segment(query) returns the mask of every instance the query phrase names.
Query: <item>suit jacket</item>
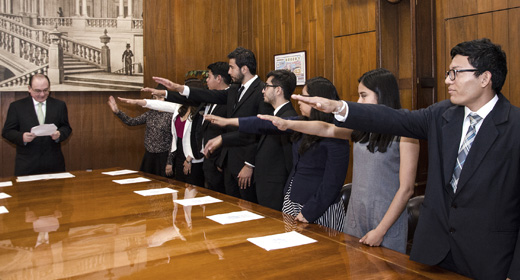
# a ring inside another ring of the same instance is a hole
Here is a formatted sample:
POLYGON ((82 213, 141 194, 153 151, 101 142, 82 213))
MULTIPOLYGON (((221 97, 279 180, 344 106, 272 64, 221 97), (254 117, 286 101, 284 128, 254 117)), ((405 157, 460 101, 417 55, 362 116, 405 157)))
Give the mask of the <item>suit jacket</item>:
MULTIPOLYGON (((259 114, 272 114, 273 110, 272 106, 263 102, 263 96, 262 91, 264 83, 257 77, 253 82, 236 105, 240 85, 235 84, 224 90, 209 90, 190 87, 190 94, 188 100, 199 104, 204 102, 216 104, 227 104, 227 118, 234 118, 252 116, 259 114)), ((254 134, 246 137, 241 137, 237 127, 226 127, 226 133, 222 134, 223 145, 219 165, 226 163, 226 167, 233 175, 237 175, 243 167, 246 162, 254 162, 256 151, 257 138, 254 134)))
MULTIPOLYGON (((225 128, 215 125, 208 121, 203 121, 203 118, 199 118, 201 123, 198 127, 197 135, 199 135, 197 146, 200 152, 209 140, 225 133, 225 128)), ((227 110, 226 105, 216 105, 214 109, 210 114, 222 117, 227 117, 227 110)), ((212 162, 212 164, 216 164, 217 159, 220 157, 221 152, 221 148, 213 151, 206 160, 212 162)), ((202 103, 199 108, 199 112, 204 112, 204 107, 209 103, 202 103)))
POLYGON ((349 128, 428 140, 428 178, 425 196, 420 212, 420 216, 414 238, 411 259, 431 265, 439 264, 451 250, 454 261, 461 273, 474 278, 485 279, 520 279, 520 140, 520 109, 511 105, 502 94, 498 94, 499 100, 493 109, 484 120, 470 150, 460 176, 456 193, 454 195, 450 182, 456 161, 462 130, 464 114, 464 107, 455 105, 446 100, 417 111, 394 110, 384 106, 349 103, 349 114, 346 122, 337 124, 349 128))
MULTIPOLYGON (((256 155, 254 164, 255 166, 254 178, 256 185, 257 196, 259 204, 281 211, 283 200, 283 192, 286 181, 292 167, 292 144, 290 140, 290 134, 273 135, 269 134, 262 134, 258 143, 256 155)), ((289 117, 298 116, 293 107, 291 102, 282 106, 275 116, 282 117, 289 117)))
POLYGON ((37 137, 32 141, 26 144, 23 141, 23 133, 30 132, 31 128, 39 124, 34 107, 33 99, 29 96, 10 104, 4 126, 2 130, 2 136, 9 141, 16 145, 15 176, 46 173, 59 172, 65 171, 65 163, 60 143, 67 139, 72 130, 69 124, 66 104, 62 101, 49 97, 47 98, 46 107, 45 123, 48 124, 54 123, 60 132, 60 138, 56 142, 49 136, 45 136, 37 137))

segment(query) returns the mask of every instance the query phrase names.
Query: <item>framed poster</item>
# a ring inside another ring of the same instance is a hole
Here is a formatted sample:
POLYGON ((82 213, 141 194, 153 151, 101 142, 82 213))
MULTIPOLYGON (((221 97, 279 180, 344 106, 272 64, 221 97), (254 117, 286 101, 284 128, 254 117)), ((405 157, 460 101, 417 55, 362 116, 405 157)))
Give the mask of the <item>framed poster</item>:
POLYGON ((276 55, 274 56, 275 64, 275 70, 279 70, 284 69, 288 70, 292 72, 296 75, 297 81, 297 85, 304 85, 306 80, 306 54, 305 50, 300 52, 291 53, 276 55))

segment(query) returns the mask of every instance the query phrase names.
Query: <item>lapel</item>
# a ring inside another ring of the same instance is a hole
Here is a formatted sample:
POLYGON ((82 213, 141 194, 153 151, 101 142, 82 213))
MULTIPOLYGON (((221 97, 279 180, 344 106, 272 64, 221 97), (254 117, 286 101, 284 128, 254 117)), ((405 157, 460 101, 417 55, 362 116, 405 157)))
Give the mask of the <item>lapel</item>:
MULTIPOLYGON (((275 116, 280 117, 287 111, 292 107, 291 101, 281 107, 279 111, 277 112, 275 116)), ((258 147, 262 147, 261 146, 267 135, 266 134, 262 134, 260 137, 258 145, 258 147)))
MULTIPOLYGON (((258 78, 257 77, 249 87, 240 100, 236 106, 234 106, 234 108, 232 112, 233 115, 242 105, 243 104, 257 91, 257 87, 258 87, 260 83, 260 79, 258 78)), ((240 87, 239 85, 236 89, 236 93, 238 96, 238 90, 240 87)))
POLYGON ((443 168, 443 184, 447 189, 449 194, 453 196, 453 191, 450 184, 457 158, 459 145, 461 137, 464 114, 464 107, 455 105, 446 110, 442 115, 445 123, 442 127, 442 149, 441 153, 443 168))
POLYGON ((497 126, 508 121, 508 114, 510 110, 510 103, 505 100, 501 94, 499 94, 499 99, 494 108, 484 120, 477 134, 467 157, 460 175, 459 182, 458 181, 456 196, 463 189, 470 178, 474 175, 480 164, 495 142, 499 135, 497 126))
POLYGON ((56 113, 56 108, 53 106, 55 105, 51 97, 48 97, 46 101, 46 107, 45 118, 44 123, 53 123, 54 119, 55 120, 54 116, 57 112, 56 113))
MULTIPOLYGON (((27 115, 28 120, 31 125, 29 126, 32 127, 39 125, 38 117, 37 116, 35 106, 33 102, 33 100, 31 96, 30 95, 27 99, 26 104, 25 106, 30 113, 28 114, 27 115)), ((47 100, 47 111, 48 109, 48 105, 49 103, 47 98, 47 100)), ((48 115, 46 114, 44 115, 46 115, 45 119, 47 119, 48 115)))

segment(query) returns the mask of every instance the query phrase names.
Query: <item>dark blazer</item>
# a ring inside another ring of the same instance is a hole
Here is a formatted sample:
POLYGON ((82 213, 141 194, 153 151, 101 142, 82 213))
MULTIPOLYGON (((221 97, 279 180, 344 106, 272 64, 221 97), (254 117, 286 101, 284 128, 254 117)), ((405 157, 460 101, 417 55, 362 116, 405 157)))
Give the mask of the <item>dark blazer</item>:
MULTIPOLYGON (((277 210, 281 210, 284 196, 283 190, 292 167, 292 144, 290 140, 290 134, 273 135, 269 134, 260 135, 254 164, 255 166, 254 178, 256 185, 256 191, 258 203, 264 206, 277 210)), ((290 117, 297 116, 297 112, 294 109, 291 102, 282 106, 275 116, 282 117, 290 117)))
MULTIPOLYGON (((301 139, 292 145, 292 168, 285 185, 283 193, 286 193, 292 180, 290 200, 303 205, 302 214, 308 221, 312 223, 322 215, 327 210, 329 206, 338 201, 340 196, 340 191, 344 182, 348 168, 350 147, 347 140, 328 138, 324 138, 315 144, 302 155, 297 152, 301 143, 301 139)), ((259 119, 255 117, 240 118, 240 131, 249 133, 290 134, 292 131, 279 131, 271 122, 259 119)))
MULTIPOLYGON (((251 116, 255 116, 258 114, 272 114, 273 107, 263 102, 263 97, 262 90, 264 84, 258 77, 244 94, 239 103, 235 106, 236 101, 238 98, 238 90, 240 86, 235 84, 224 90, 210 90, 190 87, 190 94, 188 100, 192 102, 199 103, 227 104, 227 118, 233 118, 251 116)), ((237 127, 226 127, 226 133, 222 134, 223 145, 221 153, 220 164, 227 162, 227 168, 233 175, 237 175, 243 167, 246 162, 254 162, 256 151, 257 136, 251 135, 245 138, 240 136, 237 127)))
POLYGON ((454 105, 448 100, 442 101, 427 108, 411 112, 406 110, 394 110, 384 106, 349 103, 349 112, 346 122, 337 124, 349 128, 397 135, 428 140, 428 178, 425 196, 414 238, 411 259, 431 265, 441 263, 450 250, 459 272, 473 278, 484 279, 520 279, 520 140, 520 109, 512 105, 502 94, 498 94, 499 100, 493 109, 483 122, 470 150, 460 176, 457 192, 453 193, 450 183, 456 161, 461 137, 464 114, 464 107, 454 105))
POLYGON ((56 142, 49 136, 45 136, 37 137, 31 142, 24 144, 23 139, 23 133, 30 132, 31 128, 39 124, 35 110, 32 97, 29 96, 10 104, 4 126, 2 130, 2 136, 9 141, 16 145, 15 176, 59 172, 65 171, 65 163, 60 143, 67 139, 72 130, 68 121, 68 114, 66 104, 62 101, 49 97, 47 98, 45 123, 48 124, 54 123, 60 132, 60 138, 56 142))

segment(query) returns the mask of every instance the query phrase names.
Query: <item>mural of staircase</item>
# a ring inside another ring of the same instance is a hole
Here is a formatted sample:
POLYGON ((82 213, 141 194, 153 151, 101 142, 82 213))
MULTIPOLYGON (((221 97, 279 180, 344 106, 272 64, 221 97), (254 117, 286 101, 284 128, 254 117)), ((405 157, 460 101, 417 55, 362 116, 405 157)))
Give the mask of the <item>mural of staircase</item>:
POLYGON ((142 87, 142 82, 136 82, 135 79, 131 79, 131 77, 118 74, 107 73, 93 65, 67 55, 64 55, 64 84, 77 86, 101 88, 109 90, 118 90, 131 91, 140 90, 142 87))
POLYGON ((92 64, 85 62, 81 61, 80 59, 74 58, 72 56, 64 54, 63 58, 64 68, 64 74, 67 75, 79 74, 88 73, 103 72, 103 70, 92 64))

